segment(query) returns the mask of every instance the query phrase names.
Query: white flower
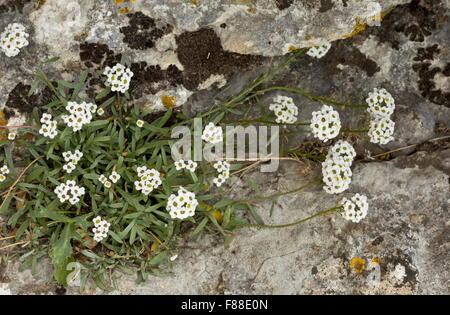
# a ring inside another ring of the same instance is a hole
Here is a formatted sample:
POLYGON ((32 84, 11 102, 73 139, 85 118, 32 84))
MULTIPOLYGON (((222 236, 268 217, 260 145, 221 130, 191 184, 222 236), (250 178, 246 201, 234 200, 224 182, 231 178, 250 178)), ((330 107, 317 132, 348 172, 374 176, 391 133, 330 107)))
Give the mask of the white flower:
POLYGON ((180 170, 186 167, 184 160, 179 160, 174 162, 176 169, 176 170, 180 170))
POLYGON ((323 45, 312 47, 307 51, 307 55, 311 56, 312 57, 319 58, 317 59, 321 58, 327 54, 331 47, 331 44, 329 43, 324 43, 323 45))
POLYGON ((142 120, 137 120, 136 124, 139 128, 143 127, 144 123, 144 121, 142 120))
POLYGON ((54 191, 60 201, 60 202, 64 202, 68 200, 72 205, 74 205, 80 201, 80 197, 84 195, 85 193, 85 188, 80 186, 76 185, 75 181, 71 180, 68 180, 64 183, 62 183, 55 188, 54 191))
POLYGON ((213 183, 218 187, 220 187, 226 180, 226 178, 221 174, 219 174, 218 177, 217 177, 213 179, 213 183))
POLYGON ((312 113, 311 127, 313 135, 317 138, 325 142, 338 136, 339 132, 341 128, 341 122, 339 117, 339 113, 330 106, 326 105, 323 105, 320 111, 316 111, 312 113))
POLYGON ((395 101, 390 93, 383 89, 379 90, 375 88, 373 92, 370 92, 368 97, 366 101, 368 105, 368 111, 373 117, 388 118, 394 113, 395 107, 395 101))
POLYGON ((356 156, 356 152, 351 144, 346 141, 342 140, 338 140, 329 150, 326 159, 334 159, 334 158, 339 156, 343 158, 345 163, 350 166, 352 165, 353 161, 356 156))
POLYGON ((179 219, 184 219, 191 216, 195 215, 195 210, 198 205, 198 202, 194 193, 188 191, 182 187, 180 187, 176 196, 174 193, 169 196, 166 208, 170 215, 172 219, 178 218, 179 219))
POLYGON ((394 135, 395 122, 387 118, 374 118, 370 123, 370 127, 368 133, 371 142, 373 143, 386 144, 393 140, 394 140, 393 133, 394 135))
POLYGON ((5 165, 0 168, 0 172, 5 175, 8 174, 9 174, 9 169, 7 165, 5 165))
POLYGON ((124 94, 129 88, 129 87, 133 73, 131 70, 122 65, 118 63, 112 68, 106 67, 103 74, 107 76, 106 86, 111 86, 111 91, 118 91, 124 94))
POLYGON ((224 161, 217 161, 213 166, 219 173, 224 171, 225 170, 229 170, 230 168, 230 164, 228 162, 224 161))
POLYGON ((101 108, 100 107, 97 111, 98 116, 99 115, 103 115, 104 114, 104 110, 101 108))
POLYGON ((95 217, 93 220, 92 220, 95 226, 95 227, 99 227, 101 224, 102 220, 100 216, 95 217))
POLYGON ((342 192, 348 189, 351 182, 352 172, 348 164, 342 156, 336 156, 331 159, 326 159, 322 164, 322 168, 323 180, 325 184, 324 189, 328 193, 333 194, 337 194, 342 192))
POLYGON ((75 166, 72 162, 70 162, 68 163, 64 165, 63 164, 63 169, 68 173, 70 174, 76 167, 75 166))
POLYGON ((177 259, 178 255, 176 254, 172 254, 174 255, 171 255, 169 259, 171 260, 169 261, 175 261, 177 259))
POLYGON ((203 140, 210 143, 215 144, 223 141, 223 132, 221 127, 216 127, 214 123, 210 122, 205 128, 202 135, 202 140, 203 140))
POLYGON ((195 172, 196 169, 198 165, 197 163, 191 160, 188 160, 186 165, 185 168, 191 172, 195 172))
POLYGON ((107 180, 103 183, 106 188, 110 188, 112 185, 113 184, 109 181, 107 180))
POLYGON ((12 132, 8 133, 8 140, 9 140, 13 141, 16 137, 16 133, 12 132))
POLYGON ((107 177, 106 176, 102 174, 101 176, 100 174, 99 181, 103 184, 107 181, 107 177))
POLYGON ((118 173, 114 171, 114 173, 113 171, 109 177, 109 179, 110 179, 112 183, 116 183, 121 177, 118 173))
POLYGON ((50 114, 46 113, 44 113, 41 118, 40 121, 43 124, 49 124, 52 120, 52 116, 50 114))
POLYGON ((343 209, 342 216, 347 220, 357 223, 367 216, 368 210, 368 204, 367 197, 359 194, 355 194, 351 199, 344 198, 341 202, 343 209))
POLYGON ((4 174, 0 174, 0 182, 2 182, 6 180, 6 176, 4 174))
POLYGON ((148 175, 148 170, 146 166, 141 166, 143 167, 137 167, 137 173, 138 177, 141 177, 145 175, 148 175))
POLYGON ((29 43, 27 39, 29 36, 29 34, 25 32, 25 27, 21 24, 17 23, 13 23, 8 25, 4 31, 0 35, 0 49, 9 57, 13 57, 20 53, 20 49, 28 45, 29 43))
POLYGON ((269 109, 275 113, 276 117, 276 122, 279 123, 291 124, 297 122, 298 108, 294 103, 292 98, 284 96, 277 96, 273 98, 274 103, 269 106, 269 109))

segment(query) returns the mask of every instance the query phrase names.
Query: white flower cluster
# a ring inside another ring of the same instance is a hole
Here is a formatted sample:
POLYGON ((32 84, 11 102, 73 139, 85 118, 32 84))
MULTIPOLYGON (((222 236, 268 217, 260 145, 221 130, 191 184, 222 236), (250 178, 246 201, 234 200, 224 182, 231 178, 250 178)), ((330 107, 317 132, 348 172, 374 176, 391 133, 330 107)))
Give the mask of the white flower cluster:
POLYGON ((187 162, 181 159, 175 162, 174 162, 176 169, 177 170, 186 169, 190 171, 191 172, 195 172, 196 169, 198 165, 197 163, 191 160, 188 160, 187 162))
POLYGON ((12 141, 15 140, 17 134, 14 132, 9 132, 7 138, 8 136, 8 140, 12 141))
POLYGON ((348 189, 351 182, 352 172, 350 167, 342 156, 336 156, 332 159, 325 160, 322 164, 322 168, 323 180, 325 184, 324 189, 327 193, 333 194, 337 194, 342 192, 348 189))
POLYGON ((104 220, 99 216, 98 216, 93 219, 93 222, 95 227, 93 229, 94 237, 93 239, 97 242, 99 242, 106 238, 109 231, 110 223, 105 220, 104 220))
POLYGON ((121 177, 117 172, 113 171, 109 177, 106 177, 104 174, 100 175, 99 180, 106 188, 110 188, 112 185, 112 183, 116 183, 121 177))
POLYGON ((373 92, 369 93, 369 96, 366 100, 368 104, 368 112, 372 117, 368 133, 371 143, 387 144, 395 138, 393 136, 395 127, 395 122, 390 119, 391 115, 394 113, 395 107, 395 101, 391 94, 384 89, 379 90, 375 88, 373 92))
POLYGON ((312 47, 307 51, 307 55, 314 57, 319 59, 326 55, 329 50, 330 50, 331 46, 331 44, 330 43, 326 43, 320 46, 312 47))
POLYGON ((352 145, 346 141, 342 140, 338 140, 329 150, 326 159, 334 159, 337 157, 342 157, 345 163, 350 166, 352 165, 353 161, 356 156, 356 152, 352 145))
POLYGON ((217 171, 219 173, 218 177, 214 178, 213 183, 218 187, 219 187, 229 178, 230 174, 230 165, 228 162, 224 161, 217 161, 213 166, 217 171))
POLYGON ((84 195, 85 193, 85 188, 83 187, 78 186, 74 180, 68 180, 64 183, 62 183, 55 188, 54 191, 57 195, 60 202, 64 202, 68 200, 72 205, 74 205, 80 201, 80 197, 84 195))
POLYGON ((67 164, 63 165, 63 169, 68 173, 70 174, 76 167, 76 165, 79 161, 82 158, 83 154, 81 151, 77 150, 76 149, 73 153, 70 151, 63 152, 63 157, 67 164))
POLYGON ((368 134, 372 143, 386 144, 394 139, 393 135, 395 126, 395 122, 388 118, 376 117, 370 123, 368 134))
POLYGON ((74 132, 81 130, 83 125, 90 123, 93 117, 92 114, 96 113, 97 109, 97 105, 90 103, 82 102, 84 103, 68 102, 67 107, 66 105, 66 110, 69 111, 70 115, 63 115, 62 118, 67 125, 72 128, 74 132))
POLYGON ((359 194, 355 194, 351 199, 344 198, 341 202, 343 209, 342 216, 347 220, 357 223, 367 216, 368 210, 368 204, 367 197, 363 195, 359 194))
POLYGON ((394 113, 395 107, 395 103, 394 99, 391 94, 384 89, 378 90, 376 87, 373 92, 370 92, 368 97, 366 101, 368 105, 368 111, 372 116, 377 117, 382 117, 389 118, 394 113))
POLYGON ((139 181, 135 181, 134 183, 137 190, 142 192, 145 195, 147 195, 151 193, 151 192, 162 184, 160 173, 157 170, 153 169, 147 169, 147 166, 137 167, 137 174, 140 179, 139 181))
POLYGON ((312 118, 310 126, 312 130, 313 135, 317 138, 325 142, 338 136, 339 132, 341 128, 341 123, 339 113, 330 106, 326 105, 323 105, 320 111, 316 111, 312 113, 312 118))
POLYGON ((1 33, 0 38, 0 47, 2 51, 7 55, 5 56, 11 57, 15 56, 19 54, 21 48, 28 46, 29 42, 28 43, 27 37, 29 37, 29 34, 25 32, 25 28, 22 24, 16 23, 12 23, 7 26, 5 30, 1 33))
POLYGON ((337 194, 347 190, 351 182, 352 173, 351 168, 354 159, 356 155, 356 153, 352 145, 346 141, 340 140, 330 148, 325 161, 322 164, 322 168, 323 180, 325 184, 324 189, 327 193, 333 194, 337 194))
POLYGON ((294 103, 292 98, 285 96, 280 96, 280 95, 273 98, 274 103, 269 106, 269 109, 275 113, 276 117, 276 122, 279 123, 291 124, 297 122, 298 108, 294 103))
POLYGON ((44 113, 41 118, 40 121, 42 124, 39 133, 45 137, 52 139, 57 135, 57 124, 56 120, 52 120, 52 116, 50 114, 44 113))
POLYGON ((210 122, 204 129, 202 136, 202 140, 214 144, 219 143, 223 141, 223 133, 222 128, 218 126, 216 127, 214 123, 210 122))
POLYGON ((124 94, 129 88, 129 84, 130 84, 133 73, 130 69, 119 63, 112 68, 106 67, 103 74, 107 76, 107 80, 106 85, 111 87, 111 91, 118 91, 124 94))
POLYGON ((195 215, 195 210, 198 205, 195 193, 187 191, 184 187, 180 187, 177 195, 173 194, 169 195, 167 206, 166 208, 170 215, 172 219, 178 218, 179 219, 184 219, 191 216, 195 215))
POLYGON ((6 175, 9 174, 9 169, 7 165, 5 165, 0 168, 0 182, 2 182, 6 180, 6 175))

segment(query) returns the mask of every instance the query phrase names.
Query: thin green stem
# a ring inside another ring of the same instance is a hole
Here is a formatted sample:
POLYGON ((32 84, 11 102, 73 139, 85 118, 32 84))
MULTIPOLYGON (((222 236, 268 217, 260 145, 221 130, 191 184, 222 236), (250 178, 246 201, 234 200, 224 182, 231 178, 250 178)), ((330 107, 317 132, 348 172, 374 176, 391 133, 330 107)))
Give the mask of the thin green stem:
POLYGON ((249 124, 250 123, 262 123, 270 125, 287 126, 308 126, 312 123, 308 122, 292 123, 291 124, 279 123, 262 119, 250 119, 248 120, 223 120, 222 122, 226 124, 233 123, 249 124))
POLYGON ((286 195, 300 191, 308 187, 312 186, 321 182, 322 180, 320 179, 316 179, 308 183, 293 190, 277 193, 269 196, 253 198, 252 199, 242 200, 236 201, 236 203, 249 203, 267 200, 274 199, 284 195, 286 195))
POLYGON ((316 96, 310 93, 293 88, 278 86, 274 86, 276 87, 265 88, 267 89, 260 90, 251 95, 250 98, 267 92, 276 90, 280 90, 297 93, 302 95, 315 101, 317 101, 337 106, 345 107, 349 107, 362 108, 367 107, 367 105, 359 105, 343 103, 338 102, 331 100, 327 98, 321 97, 316 96))
POLYGON ((364 129, 360 129, 362 130, 341 130, 342 133, 366 133, 370 130, 364 129))
MULTIPOLYGON (((229 107, 233 107, 244 103, 244 100, 248 100, 245 97, 250 93, 257 87, 271 78, 277 74, 281 70, 288 65, 298 56, 306 51, 306 49, 300 49, 294 53, 284 62, 279 66, 272 71, 267 74, 262 76, 258 79, 251 85, 247 88, 242 91, 241 93, 219 107, 213 109, 200 115, 196 116, 196 118, 202 118, 210 115, 219 111, 224 108, 229 107)), ((177 125, 189 123, 194 119, 190 119, 179 123, 177 125)))
POLYGON ((337 206, 331 208, 324 211, 319 212, 313 215, 308 217, 288 224, 278 225, 271 225, 251 224, 244 224, 237 227, 238 229, 246 227, 250 227, 263 228, 271 229, 284 228, 294 226, 305 222, 317 217, 326 215, 332 213, 333 213, 342 209, 342 206, 337 206))

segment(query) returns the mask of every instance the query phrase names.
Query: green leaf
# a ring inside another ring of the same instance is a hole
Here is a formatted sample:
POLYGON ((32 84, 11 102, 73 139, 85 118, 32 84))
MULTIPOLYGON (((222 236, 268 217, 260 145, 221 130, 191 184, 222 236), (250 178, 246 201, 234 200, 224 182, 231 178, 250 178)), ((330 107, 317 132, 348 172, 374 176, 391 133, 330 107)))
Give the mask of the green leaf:
POLYGON ((149 264, 153 265, 157 265, 158 264, 167 256, 168 252, 167 250, 160 253, 154 257, 149 261, 149 264))
POLYGON ((72 248, 71 241, 75 236, 75 226, 72 224, 66 224, 60 235, 58 240, 52 245, 50 254, 54 268, 53 276, 57 282, 61 285, 67 285, 67 277, 70 272, 66 268, 68 263, 73 260, 72 253, 72 248))
POLYGON ((225 199, 221 200, 217 202, 213 205, 213 208, 222 208, 229 205, 233 204, 235 201, 231 199, 225 199))
POLYGON ((203 230, 206 225, 208 221, 208 217, 204 217, 203 219, 197 227, 192 231, 190 235, 193 236, 199 233, 203 230))

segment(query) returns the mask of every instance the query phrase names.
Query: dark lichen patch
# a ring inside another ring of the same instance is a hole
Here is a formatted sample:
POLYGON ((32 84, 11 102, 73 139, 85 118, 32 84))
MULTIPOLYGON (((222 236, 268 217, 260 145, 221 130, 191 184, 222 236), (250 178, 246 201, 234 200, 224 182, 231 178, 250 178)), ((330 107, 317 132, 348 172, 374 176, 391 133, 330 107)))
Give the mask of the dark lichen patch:
POLYGON ((154 94, 161 90, 169 89, 172 87, 183 84, 182 72, 174 65, 170 65, 166 70, 162 70, 159 65, 153 66, 143 62, 134 63, 129 67, 134 74, 133 78, 130 84, 130 91, 133 98, 139 98, 144 95, 149 93, 154 94))
POLYGON ((398 50, 402 41, 402 37, 405 36, 411 41, 416 42, 423 42, 426 37, 432 34, 433 31, 437 29, 438 25, 446 20, 445 15, 446 10, 443 6, 440 0, 414 0, 409 3, 395 7, 383 20, 380 27, 368 27, 367 33, 378 37, 380 42, 389 43, 394 49, 398 50))
POLYGON ((155 46, 155 42, 165 34, 171 32, 172 28, 169 24, 164 24, 159 27, 156 24, 155 20, 145 15, 141 12, 137 12, 126 15, 129 17, 129 25, 124 27, 120 28, 120 32, 125 35, 123 41, 132 49, 144 50, 155 46))
POLYGON ((437 44, 424 48, 419 48, 414 59, 416 62, 413 66, 413 70, 418 74, 419 78, 418 83, 418 87, 423 97, 434 103, 450 107, 450 92, 441 90, 437 88, 434 79, 439 74, 448 77, 450 76, 450 63, 447 63, 443 68, 436 65, 432 65, 432 62, 441 51, 438 45, 437 44))
POLYGON ((19 82, 9 94, 5 106, 8 108, 12 108, 16 109, 21 113, 31 113, 35 107, 39 108, 50 103, 52 100, 52 93, 50 89, 46 87, 41 91, 29 96, 28 95, 31 86, 19 82))
POLYGON ((109 66, 111 67, 120 62, 120 55, 115 54, 106 44, 91 43, 85 42, 80 45, 80 60, 84 63, 86 67, 91 68, 95 67, 102 68, 109 66))
POLYGON ((8 0, 4 2, 6 3, 0 4, 0 14, 10 12, 16 11, 22 13, 23 13, 23 9, 26 4, 35 1, 29 0, 8 0))
POLYGON ((359 39, 358 35, 346 40, 341 40, 334 42, 330 50, 326 56, 321 59, 325 62, 329 69, 329 75, 333 75, 338 73, 342 70, 339 70, 338 65, 346 65, 356 67, 366 72, 367 76, 372 77, 376 72, 380 71, 380 67, 378 66, 376 62, 371 59, 367 58, 358 48, 354 47, 353 43, 359 39))
POLYGON ((334 5, 335 4, 331 1, 333 0, 321 0, 320 3, 321 5, 319 9, 319 12, 324 13, 322 12, 326 12, 332 9, 334 5))
POLYGON ((294 0, 275 0, 277 6, 279 10, 283 10, 288 8, 293 4, 294 0))
POLYGON ((188 89, 193 90, 197 88, 199 84, 203 82, 214 74, 222 74, 226 76, 233 74, 261 63, 266 58, 261 56, 245 55, 228 52, 223 49, 221 44, 220 39, 212 29, 203 29, 193 32, 185 32, 176 38, 178 48, 177 52, 179 60, 184 68, 184 86, 188 89))

